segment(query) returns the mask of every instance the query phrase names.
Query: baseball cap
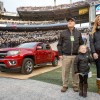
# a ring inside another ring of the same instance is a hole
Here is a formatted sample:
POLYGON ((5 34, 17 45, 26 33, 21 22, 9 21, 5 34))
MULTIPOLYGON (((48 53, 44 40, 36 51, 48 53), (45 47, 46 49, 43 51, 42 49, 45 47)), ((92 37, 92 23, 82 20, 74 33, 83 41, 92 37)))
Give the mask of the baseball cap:
POLYGON ((75 22, 75 19, 71 17, 67 19, 67 21, 71 20, 75 22))

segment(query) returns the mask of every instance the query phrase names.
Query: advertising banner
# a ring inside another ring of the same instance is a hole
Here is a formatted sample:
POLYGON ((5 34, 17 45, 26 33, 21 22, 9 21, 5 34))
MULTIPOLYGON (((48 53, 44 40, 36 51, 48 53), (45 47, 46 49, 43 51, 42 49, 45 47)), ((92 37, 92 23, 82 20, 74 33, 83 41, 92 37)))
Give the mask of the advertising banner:
POLYGON ((100 13, 100 4, 99 4, 95 6, 96 11, 96 15, 99 15, 100 13))

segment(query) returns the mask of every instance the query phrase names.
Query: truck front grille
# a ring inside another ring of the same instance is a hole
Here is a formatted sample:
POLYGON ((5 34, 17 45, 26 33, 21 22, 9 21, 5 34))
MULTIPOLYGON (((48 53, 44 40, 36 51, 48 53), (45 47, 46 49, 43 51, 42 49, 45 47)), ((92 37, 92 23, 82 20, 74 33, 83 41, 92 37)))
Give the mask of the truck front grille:
POLYGON ((7 55, 7 51, 0 51, 0 59, 5 57, 7 55))

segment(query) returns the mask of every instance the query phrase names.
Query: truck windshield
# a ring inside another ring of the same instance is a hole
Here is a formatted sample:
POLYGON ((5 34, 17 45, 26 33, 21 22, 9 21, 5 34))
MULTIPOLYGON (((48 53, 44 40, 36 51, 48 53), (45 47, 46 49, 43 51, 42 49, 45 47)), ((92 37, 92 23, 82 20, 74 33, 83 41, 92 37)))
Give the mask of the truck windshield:
POLYGON ((25 43, 21 44, 18 46, 16 47, 21 48, 32 48, 37 44, 33 42, 31 43, 25 43))

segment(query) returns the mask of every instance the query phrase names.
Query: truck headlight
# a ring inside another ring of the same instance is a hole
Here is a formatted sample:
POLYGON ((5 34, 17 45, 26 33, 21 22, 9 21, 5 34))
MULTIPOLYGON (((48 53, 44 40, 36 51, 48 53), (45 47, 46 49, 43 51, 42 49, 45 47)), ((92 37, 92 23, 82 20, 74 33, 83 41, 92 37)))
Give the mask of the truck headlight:
POLYGON ((21 52, 19 50, 15 50, 13 51, 9 51, 7 52, 7 56, 15 56, 19 54, 21 52))

